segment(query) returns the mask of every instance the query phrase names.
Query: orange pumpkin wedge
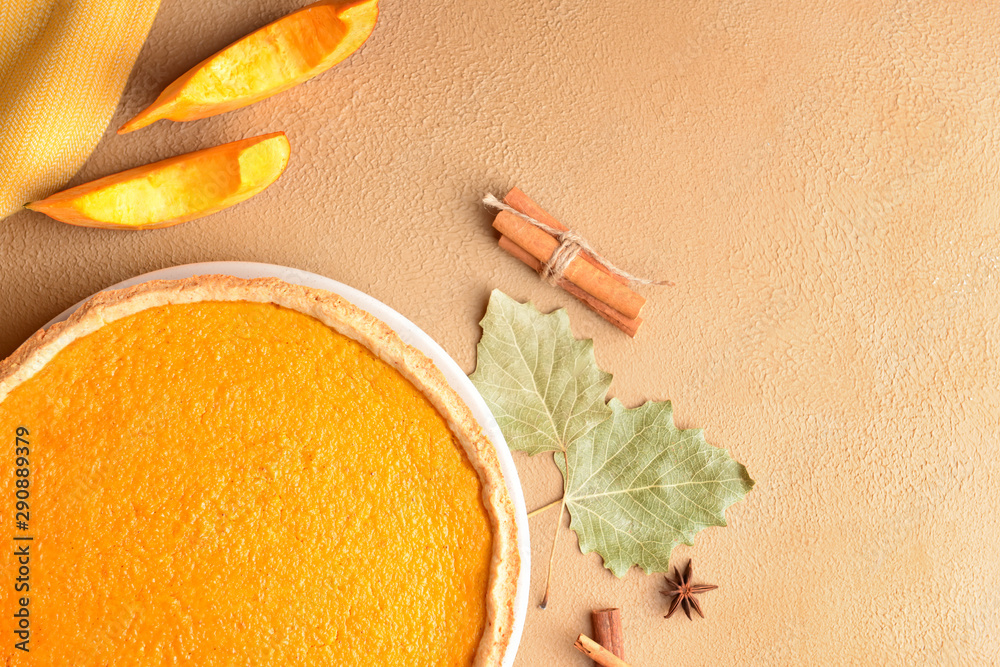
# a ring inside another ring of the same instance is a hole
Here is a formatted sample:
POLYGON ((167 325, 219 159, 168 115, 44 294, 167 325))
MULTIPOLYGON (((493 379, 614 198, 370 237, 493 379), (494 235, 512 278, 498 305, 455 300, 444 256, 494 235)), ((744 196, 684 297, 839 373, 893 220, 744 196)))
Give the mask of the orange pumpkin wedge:
POLYGON ((377 0, 350 1, 322 0, 282 18, 252 33, 198 64, 167 87, 152 104, 119 129, 119 135, 139 129, 159 120, 188 121, 209 117, 246 106, 295 86, 333 67, 359 48, 372 33, 378 16, 377 0))
POLYGON ((169 226, 208 215, 243 201, 263 190, 277 179, 287 166, 290 154, 289 142, 282 131, 230 143, 168 159, 115 174, 71 188, 27 205, 28 208, 73 225, 113 229, 149 229, 169 226))

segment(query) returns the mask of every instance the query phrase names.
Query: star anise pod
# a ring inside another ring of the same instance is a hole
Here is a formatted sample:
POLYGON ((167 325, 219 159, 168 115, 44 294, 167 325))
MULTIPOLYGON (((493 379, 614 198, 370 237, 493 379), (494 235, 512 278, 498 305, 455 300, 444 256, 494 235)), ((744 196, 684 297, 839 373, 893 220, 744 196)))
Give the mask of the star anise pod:
POLYGON ((673 598, 665 618, 669 618, 676 611, 678 607, 682 607, 687 617, 691 619, 690 609, 693 608, 704 619, 704 615, 694 595, 716 589, 719 586, 708 584, 701 584, 695 585, 691 583, 692 573, 692 564, 690 559, 682 575, 675 566, 674 571, 674 579, 665 576, 667 583, 672 587, 660 592, 665 596, 673 598))

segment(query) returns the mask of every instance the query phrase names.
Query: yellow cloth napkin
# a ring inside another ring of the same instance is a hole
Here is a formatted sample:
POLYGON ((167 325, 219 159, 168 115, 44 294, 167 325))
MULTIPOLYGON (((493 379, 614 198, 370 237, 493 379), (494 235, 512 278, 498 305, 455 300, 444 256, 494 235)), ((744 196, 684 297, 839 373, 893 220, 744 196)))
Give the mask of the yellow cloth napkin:
POLYGON ((131 70, 158 9, 159 0, 0 0, 0 219, 11 214, 28 202, 56 192, 80 169, 97 144, 113 114, 131 70))

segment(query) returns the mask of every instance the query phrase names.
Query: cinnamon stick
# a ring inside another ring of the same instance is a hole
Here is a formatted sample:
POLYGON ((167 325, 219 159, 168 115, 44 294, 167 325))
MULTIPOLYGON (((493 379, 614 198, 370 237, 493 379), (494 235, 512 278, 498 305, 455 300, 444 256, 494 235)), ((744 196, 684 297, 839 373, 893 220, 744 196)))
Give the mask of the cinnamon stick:
POLYGON ((630 667, 625 661, 621 659, 592 639, 580 633, 575 643, 575 647, 593 660, 594 662, 603 667, 630 667))
MULTIPOLYGON (((592 296, 618 311, 628 319, 636 319, 645 303, 644 298, 581 257, 576 257, 564 271, 564 278, 592 296)), ((554 237, 517 216, 506 211, 500 211, 494 220, 493 225, 501 234, 509 238, 540 262, 547 263, 560 244, 554 237)))
POLYGON ((595 640, 613 653, 619 658, 624 659, 624 638, 622 628, 620 611, 617 607, 592 611, 592 623, 595 640))
MULTIPOLYGON (((506 204, 550 227, 563 231, 568 231, 568 228, 544 210, 518 188, 514 186, 503 199, 506 204)), ((590 253, 584 251, 579 254, 599 270, 607 274, 622 285, 628 285, 629 281, 625 278, 613 273, 597 261, 590 253)))
MULTIPOLYGON (((592 310, 631 337, 635 336, 643 320, 641 318, 631 319, 626 317, 616 310, 592 296, 564 278, 557 280, 557 285, 581 301, 592 310)), ((543 264, 507 237, 502 235, 498 246, 537 272, 541 270, 543 264)))

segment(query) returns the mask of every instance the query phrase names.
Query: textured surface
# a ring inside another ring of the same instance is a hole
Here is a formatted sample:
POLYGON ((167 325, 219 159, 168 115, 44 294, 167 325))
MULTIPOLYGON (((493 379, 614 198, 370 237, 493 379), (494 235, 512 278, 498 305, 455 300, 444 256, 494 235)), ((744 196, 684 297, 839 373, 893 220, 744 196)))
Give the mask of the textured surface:
MULTIPOLYGON (((819 1, 642 3, 537 1, 384 0, 377 31, 358 53, 319 79, 242 111, 184 125, 162 123, 124 137, 106 136, 79 178, 91 178, 196 148, 279 129, 288 131, 294 154, 286 175, 261 195, 223 214, 158 232, 124 233, 70 228, 26 212, 0 223, 0 353, 6 354, 52 316, 80 297, 139 272, 190 261, 240 259, 292 265, 348 282, 404 312, 472 371, 479 320, 494 286, 546 308, 567 305, 577 335, 595 337, 598 362, 616 376, 611 391, 627 404, 672 398, 679 427, 705 426, 707 439, 745 463, 758 486, 730 511, 728 528, 708 530, 675 557, 693 557, 698 578, 721 586, 701 598, 707 620, 662 619, 661 581, 634 571, 618 582, 564 532, 550 607, 531 610, 518 665, 587 665, 570 646, 594 607, 623 606, 628 656, 637 664, 989 664, 1000 651, 998 433, 1000 429, 1000 322, 1000 111, 999 23, 992 3, 819 1), (516 185, 627 269, 677 281, 677 288, 648 289, 644 328, 633 342, 499 251, 478 197, 516 185)), ((151 102, 162 87, 206 55, 300 4, 289 0, 163 4, 112 127, 151 102)), ((548 461, 517 457, 530 506, 556 498, 559 476, 548 461)), ((534 517, 534 597, 540 597, 554 514, 534 517)))
POLYGON ((51 194, 81 168, 100 138, 114 110, 155 15, 160 0, 5 0, 0 6, 0 171, 0 220, 28 202, 51 194))

